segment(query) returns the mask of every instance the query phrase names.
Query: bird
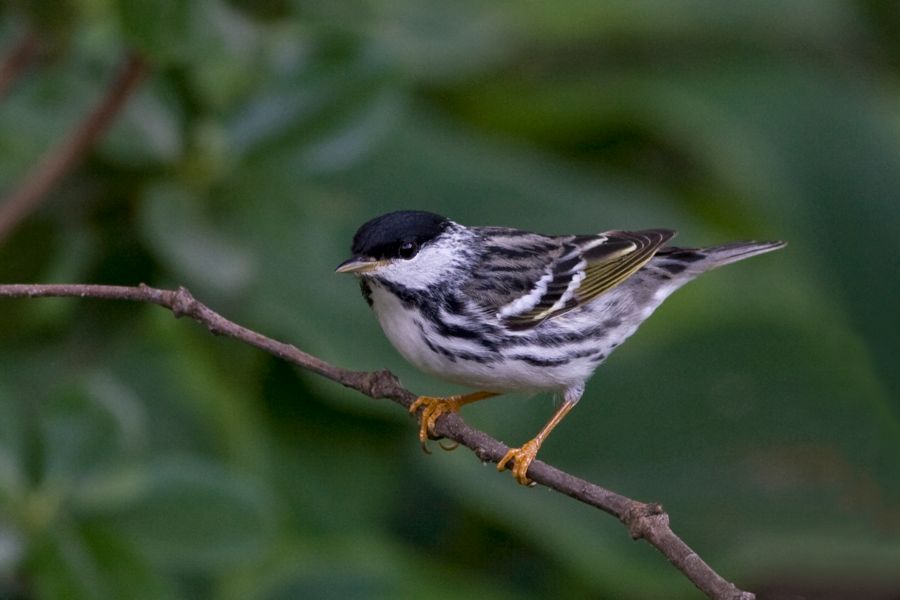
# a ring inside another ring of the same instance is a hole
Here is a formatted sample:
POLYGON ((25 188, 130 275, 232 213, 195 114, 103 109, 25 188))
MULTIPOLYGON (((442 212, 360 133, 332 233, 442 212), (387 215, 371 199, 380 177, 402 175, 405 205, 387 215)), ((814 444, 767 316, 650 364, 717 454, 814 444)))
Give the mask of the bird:
POLYGON ((563 400, 545 426, 522 446, 509 449, 496 465, 499 471, 509 468, 519 484, 534 485, 526 473, 546 438, 579 401, 594 370, 639 327, 672 292, 708 270, 784 247, 784 241, 745 241, 694 249, 666 245, 677 233, 671 229, 613 230, 593 234, 546 235, 508 227, 466 226, 428 211, 402 210, 375 217, 359 227, 352 240, 351 257, 340 264, 335 271, 357 275, 362 293, 390 342, 407 361, 425 373, 478 391, 450 396, 419 396, 408 408, 413 415, 420 411, 419 441, 427 452, 427 440, 436 438, 435 425, 439 417, 474 402, 510 392, 555 393, 563 400))

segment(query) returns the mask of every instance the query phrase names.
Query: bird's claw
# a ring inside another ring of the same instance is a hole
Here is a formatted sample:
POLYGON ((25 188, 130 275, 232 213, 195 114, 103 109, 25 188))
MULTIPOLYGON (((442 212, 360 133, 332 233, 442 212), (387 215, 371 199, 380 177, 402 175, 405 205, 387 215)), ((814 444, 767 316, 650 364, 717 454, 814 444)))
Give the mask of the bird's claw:
POLYGON ((532 439, 524 444, 519 448, 510 448, 497 464, 498 471, 502 471, 506 469, 508 463, 513 462, 511 470, 514 477, 521 485, 532 486, 536 484, 526 476, 528 469, 535 458, 540 447, 540 442, 536 439, 532 439))
MULTIPOLYGON (((421 407, 419 438, 424 452, 430 453, 427 444, 428 440, 439 437, 434 430, 438 418, 447 413, 457 412, 461 406, 458 396, 438 397, 420 396, 409 407, 410 414, 414 415, 421 407)), ((443 450, 453 450, 457 446, 447 447, 442 445, 443 450)))

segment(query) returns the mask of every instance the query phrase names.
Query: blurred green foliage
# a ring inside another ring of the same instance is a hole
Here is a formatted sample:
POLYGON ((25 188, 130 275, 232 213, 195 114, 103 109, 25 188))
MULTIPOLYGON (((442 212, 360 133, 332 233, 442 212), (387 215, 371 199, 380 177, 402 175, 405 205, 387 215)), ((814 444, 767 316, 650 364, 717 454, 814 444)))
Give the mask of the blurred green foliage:
MULTIPOLYGON (((184 285, 222 314, 351 369, 392 368, 412 390, 437 394, 455 389, 418 374, 391 350, 350 279, 332 274, 359 223, 391 208, 427 208, 468 224, 499 224, 559 233, 656 226, 676 227, 687 246, 751 237, 787 239, 787 250, 709 274, 674 297, 597 373, 580 405, 542 450, 542 459, 631 496, 665 503, 677 531, 724 575, 753 590, 876 597, 900 594, 900 304, 900 48, 898 3, 873 0, 520 2, 409 0, 197 0, 49 0, 6 3, 0 11, 0 53, 8 52, 30 30, 42 39, 40 55, 0 104, 0 191, 12 192, 34 163, 87 114, 130 51, 137 50, 153 67, 150 75, 88 159, 0 247, 0 281, 184 285)), ((372 401, 149 307, 74 300, 2 301, 0 332, 0 596, 16 598, 500 598, 527 597, 694 598, 698 592, 649 545, 633 543, 615 520, 541 489, 525 490, 464 452, 421 454, 412 422, 393 404, 372 401)), ((511 443, 527 440, 552 411, 548 398, 509 397, 465 409, 468 421, 511 443)))

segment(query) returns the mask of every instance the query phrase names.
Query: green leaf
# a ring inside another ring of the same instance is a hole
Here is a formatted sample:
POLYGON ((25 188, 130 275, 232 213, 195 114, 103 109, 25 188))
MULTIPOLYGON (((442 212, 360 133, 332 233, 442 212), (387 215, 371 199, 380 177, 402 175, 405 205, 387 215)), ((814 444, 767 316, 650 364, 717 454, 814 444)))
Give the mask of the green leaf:
POLYGON ((187 35, 192 3, 187 0, 115 0, 115 6, 123 36, 133 45, 155 62, 162 64, 174 61, 184 56, 188 43, 187 35))
POLYGON ((135 497, 132 504, 106 520, 129 539, 156 563, 183 570, 200 570, 234 565, 251 559, 264 550, 272 534, 273 519, 271 502, 251 480, 237 476, 216 465, 189 459, 169 459, 151 464, 146 472, 143 492, 135 497))
POLYGON ((111 162, 130 168, 136 168, 175 163, 184 154, 184 142, 181 122, 183 115, 177 104, 178 98, 174 91, 159 83, 156 78, 143 84, 129 100, 109 131, 104 135, 100 145, 100 150, 111 162))
POLYGON ((255 257, 240 246, 237 240, 229 238, 204 218, 201 199, 189 190, 170 183, 162 183, 147 188, 142 205, 144 231, 149 241, 160 254, 184 270, 184 284, 203 290, 227 291, 233 293, 244 288, 258 269, 255 257))
POLYGON ((450 3, 439 0, 406 0, 377 4, 378 13, 371 28, 372 51, 387 58, 396 68, 419 83, 446 84, 462 81, 488 72, 500 63, 514 43, 508 16, 500 9, 480 0, 461 0, 450 3))
POLYGON ((581 0, 564 0, 555 4, 531 3, 521 5, 512 16, 523 26, 533 39, 570 42, 574 39, 644 41, 651 44, 666 40, 675 40, 687 45, 691 38, 706 40, 719 47, 750 40, 758 44, 780 40, 803 40, 807 43, 823 43, 851 36, 859 22, 858 11, 838 0, 793 0, 789 2, 774 0, 759 0, 751 4, 712 2, 708 0, 684 0, 677 2, 662 0, 614 0, 600 3, 581 0))
POLYGON ((14 397, 7 387, 6 382, 1 382, 0 387, 0 506, 10 507, 13 503, 21 501, 27 489, 27 481, 25 460, 27 437, 26 411, 15 403, 14 397))
POLYGON ((339 599, 352 597, 433 598, 437 600, 452 600, 477 597, 502 599, 516 597, 483 577, 475 577, 462 573, 451 565, 441 564, 401 546, 386 537, 352 537, 330 536, 307 539, 289 540, 259 565, 232 573, 225 579, 221 597, 225 600, 287 600, 293 598, 339 599))
POLYGON ((117 598, 154 599, 164 600, 177 598, 174 585, 138 552, 132 541, 109 529, 93 526, 79 527, 66 522, 59 524, 36 542, 29 557, 34 591, 42 598, 74 600, 113 600, 117 598))
POLYGON ((39 77, 25 78, 17 82, 0 104, 0 185, 3 190, 12 190, 41 156, 72 129, 102 94, 103 87, 114 72, 116 55, 106 61, 98 60, 79 48, 62 56, 39 77))

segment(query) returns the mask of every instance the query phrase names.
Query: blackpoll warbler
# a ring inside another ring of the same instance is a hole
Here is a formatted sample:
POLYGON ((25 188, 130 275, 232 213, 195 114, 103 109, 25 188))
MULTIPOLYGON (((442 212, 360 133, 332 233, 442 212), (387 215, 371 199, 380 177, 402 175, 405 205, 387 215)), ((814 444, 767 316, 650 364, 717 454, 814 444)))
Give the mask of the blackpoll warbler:
POLYGON ((378 217, 360 227, 352 242, 352 257, 337 268, 337 272, 358 274, 362 291, 390 341, 409 362, 429 374, 482 391, 443 398, 421 396, 410 408, 411 414, 422 408, 419 437, 424 447, 439 416, 472 402, 510 391, 560 392, 564 401, 544 428, 523 446, 509 450, 497 466, 502 471, 511 461, 514 477, 522 484, 530 483, 526 472, 548 434, 578 402, 592 373, 673 291, 707 270, 783 247, 783 242, 743 242, 690 250, 663 245, 676 234, 672 230, 614 231, 590 235, 547 236, 503 227, 467 227, 435 214, 418 211, 398 211, 378 217))

